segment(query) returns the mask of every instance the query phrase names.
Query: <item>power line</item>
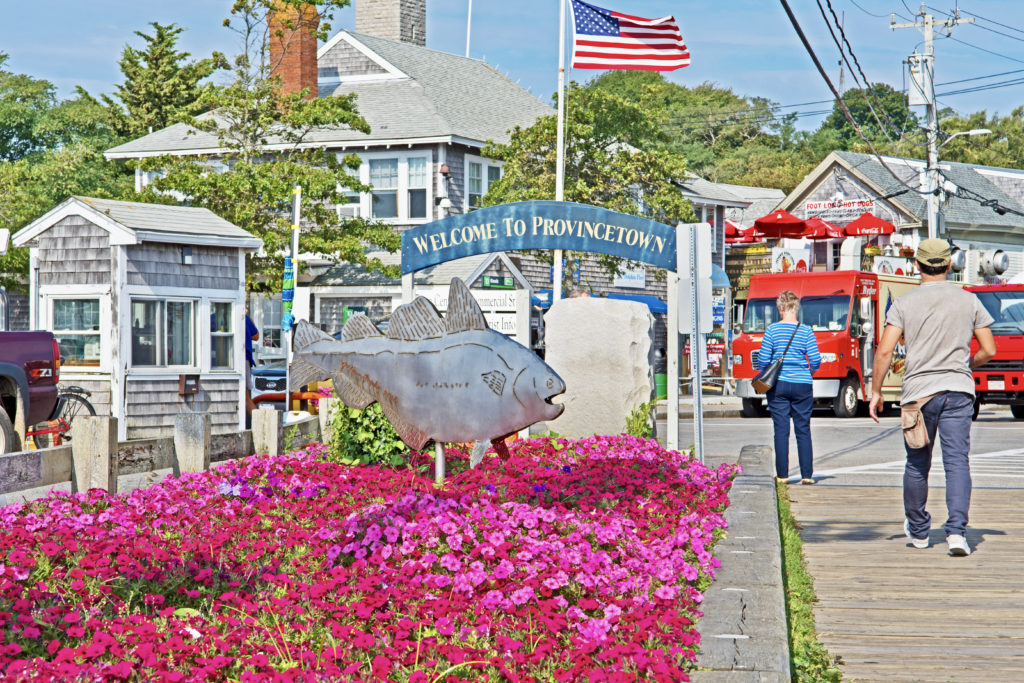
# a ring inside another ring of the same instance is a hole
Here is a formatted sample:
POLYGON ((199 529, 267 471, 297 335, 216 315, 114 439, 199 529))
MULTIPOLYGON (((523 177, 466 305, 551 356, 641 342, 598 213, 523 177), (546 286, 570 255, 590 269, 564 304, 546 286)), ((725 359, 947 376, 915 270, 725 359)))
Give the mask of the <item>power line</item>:
POLYGON ((1020 78, 1004 81, 951 91, 939 94, 938 96, 948 97, 949 96, 972 93, 1024 84, 1024 78, 1020 78))
MULTIPOLYGON (((975 23, 975 27, 984 30, 1018 41, 1024 42, 1024 37, 1015 36, 975 23)), ((941 13, 948 16, 954 16, 950 12, 929 6, 933 11, 941 13)), ((991 21, 970 12, 964 11, 964 13, 984 20, 985 21, 991 21)), ((1008 28, 1012 30, 1020 31, 1019 29, 1015 29, 1012 27, 992 21, 992 23, 1008 28)))
POLYGON ((888 15, 882 14, 876 14, 869 11, 856 2, 856 0, 849 0, 850 3, 860 10, 866 14, 873 17, 880 18, 887 18, 888 15))
POLYGON ((1008 29, 1020 33, 1024 34, 1024 30, 993 20, 987 18, 972 12, 965 10, 960 10, 963 12, 970 15, 982 20, 1008 29))
POLYGON ((926 194, 925 192, 908 184, 888 166, 878 153, 869 139, 865 136, 860 127, 854 119, 848 108, 821 64, 786 0, 780 1, 790 21, 821 76, 828 86, 847 119, 861 138, 867 145, 877 160, 883 167, 897 182, 911 191, 921 194, 926 194))
POLYGON ((980 80, 1024 72, 1024 69, 1018 69, 1009 71, 992 74, 945 82, 934 84, 937 86, 943 86, 980 80))
POLYGON ((1004 54, 987 49, 960 39, 949 36, 949 39, 962 44, 992 55, 1004 58, 1015 62, 1024 64, 1024 60, 1015 58, 1004 54))

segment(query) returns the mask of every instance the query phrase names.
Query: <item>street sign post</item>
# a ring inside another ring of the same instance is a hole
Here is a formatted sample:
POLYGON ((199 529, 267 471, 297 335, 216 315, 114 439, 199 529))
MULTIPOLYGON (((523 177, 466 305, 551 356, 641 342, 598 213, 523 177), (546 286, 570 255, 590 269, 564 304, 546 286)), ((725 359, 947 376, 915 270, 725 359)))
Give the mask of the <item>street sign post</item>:
POLYGON ((711 229, 708 223, 680 224, 678 228, 683 234, 677 240, 677 265, 679 278, 678 313, 679 333, 690 334, 690 377, 694 403, 693 413, 695 454, 700 462, 704 461, 703 434, 702 387, 705 352, 705 334, 711 332, 713 327, 711 271, 711 229))

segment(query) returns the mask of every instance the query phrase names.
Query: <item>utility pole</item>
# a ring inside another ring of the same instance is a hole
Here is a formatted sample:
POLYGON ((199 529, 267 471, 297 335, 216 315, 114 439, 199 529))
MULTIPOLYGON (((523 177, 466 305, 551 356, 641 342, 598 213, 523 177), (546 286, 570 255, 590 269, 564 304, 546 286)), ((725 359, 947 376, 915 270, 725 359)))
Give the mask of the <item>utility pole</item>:
POLYGON ((895 14, 891 15, 891 30, 902 28, 919 28, 924 36, 924 54, 913 53, 909 59, 911 74, 909 105, 922 104, 926 106, 927 133, 927 210, 928 238, 938 237, 940 203, 937 194, 940 185, 938 181, 938 138, 939 134, 934 86, 934 39, 936 31, 944 31, 948 37, 953 27, 961 23, 974 23, 974 18, 961 18, 958 7, 954 12, 954 16, 941 22, 936 22, 933 16, 927 12, 926 4, 922 2, 920 10, 917 14, 918 20, 913 23, 897 23, 895 14))

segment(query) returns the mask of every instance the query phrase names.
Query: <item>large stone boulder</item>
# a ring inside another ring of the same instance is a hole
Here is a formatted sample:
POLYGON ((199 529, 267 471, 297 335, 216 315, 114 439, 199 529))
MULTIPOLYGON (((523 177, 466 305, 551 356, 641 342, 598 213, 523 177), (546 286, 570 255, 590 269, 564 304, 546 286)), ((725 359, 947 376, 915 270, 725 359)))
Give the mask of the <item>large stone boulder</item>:
POLYGON ((549 429, 567 437, 576 438, 600 434, 618 434, 625 430, 627 416, 639 405, 652 399, 653 373, 651 354, 653 319, 646 305, 636 302, 583 297, 559 300, 545 316, 545 361, 564 379, 567 389, 561 398, 566 407, 562 416, 548 424, 549 429))

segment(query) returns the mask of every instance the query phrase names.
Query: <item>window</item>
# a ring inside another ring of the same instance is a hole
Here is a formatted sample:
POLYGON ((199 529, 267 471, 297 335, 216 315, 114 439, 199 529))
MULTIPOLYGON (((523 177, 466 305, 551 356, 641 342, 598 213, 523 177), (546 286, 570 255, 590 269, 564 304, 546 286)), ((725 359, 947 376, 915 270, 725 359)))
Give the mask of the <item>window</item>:
POLYGON ((233 349, 232 304, 228 302, 211 302, 211 369, 233 369, 233 349))
POLYGON ((165 367, 170 366, 191 366, 195 364, 194 341, 194 301, 154 300, 131 300, 132 331, 131 338, 131 361, 133 366, 165 367))
POLYGON ((373 159, 369 161, 370 184, 373 188, 371 194, 371 215, 375 218, 398 218, 398 158, 390 159, 373 159))
MULTIPOLYGON (((261 299, 260 306, 260 341, 263 348, 261 353, 256 355, 279 355, 283 353, 281 324, 283 313, 283 303, 280 297, 266 297, 261 299)), ((254 346, 254 354, 257 351, 254 346)))
POLYGON ((408 158, 407 190, 408 196, 408 218, 427 218, 427 188, 428 182, 427 159, 423 157, 408 158))
POLYGON ((58 341, 63 366, 99 367, 101 359, 100 354, 101 339, 100 328, 100 302, 98 298, 85 298, 81 299, 54 299, 52 313, 52 330, 58 341))
POLYGON ((488 163, 485 159, 478 157, 466 156, 466 187, 467 209, 471 210, 478 207, 483 196, 488 192, 490 185, 501 179, 501 167, 496 164, 488 163))

